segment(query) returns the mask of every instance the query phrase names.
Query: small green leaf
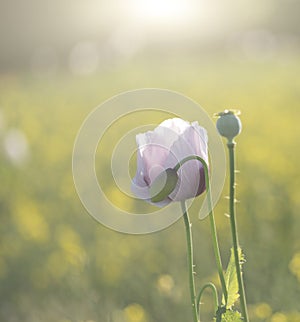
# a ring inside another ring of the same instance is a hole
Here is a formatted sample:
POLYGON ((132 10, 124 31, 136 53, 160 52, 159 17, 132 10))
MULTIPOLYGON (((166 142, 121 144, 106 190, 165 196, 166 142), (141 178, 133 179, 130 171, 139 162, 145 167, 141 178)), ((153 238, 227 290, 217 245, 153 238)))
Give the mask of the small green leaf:
POLYGON ((222 322, 239 322, 243 321, 241 314, 237 311, 227 310, 222 316, 222 322))
MULTIPOLYGON (((239 290, 237 276, 235 263, 234 252, 232 248, 231 250, 231 254, 227 269, 225 275, 225 279, 228 295, 226 308, 228 309, 232 308, 232 307, 239 297, 239 290)), ((240 247, 238 250, 240 265, 244 262, 244 256, 240 247)))
POLYGON ((243 321, 241 314, 237 311, 234 311, 230 309, 226 309, 224 306, 220 306, 222 307, 219 307, 216 313, 216 317, 213 319, 217 322, 238 322, 243 321))

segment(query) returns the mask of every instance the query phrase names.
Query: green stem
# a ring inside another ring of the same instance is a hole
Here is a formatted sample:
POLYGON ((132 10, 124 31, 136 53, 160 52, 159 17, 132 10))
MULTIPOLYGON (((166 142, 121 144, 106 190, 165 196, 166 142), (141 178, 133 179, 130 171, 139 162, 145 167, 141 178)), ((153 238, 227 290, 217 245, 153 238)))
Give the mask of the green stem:
POLYGON ((192 306, 193 320, 194 322, 198 322, 197 312, 196 299, 195 289, 194 272, 193 253, 192 234, 191 225, 188 214, 185 201, 184 200, 181 204, 186 231, 187 245, 188 264, 189 272, 189 278, 190 294, 192 306))
POLYGON ((207 288, 211 288, 213 293, 214 300, 215 312, 217 312, 219 304, 218 299, 217 289, 213 283, 208 283, 203 286, 198 295, 196 305, 197 303, 198 312, 199 316, 199 320, 201 320, 200 317, 200 304, 201 298, 204 292, 207 288))
POLYGON ((219 248, 216 228, 213 209, 212 204, 210 187, 209 174, 208 167, 205 161, 205 160, 198 156, 194 155, 185 158, 181 161, 175 166, 174 170, 178 171, 181 166, 186 162, 190 160, 197 160, 201 162, 203 166, 205 175, 205 179, 207 195, 208 203, 208 207, 210 211, 209 215, 210 217, 210 223, 212 235, 213 248, 216 260, 217 267, 220 280, 223 294, 225 299, 225 304, 227 304, 227 298, 228 298, 226 285, 224 275, 220 252, 219 248))
POLYGON ((238 234, 236 222, 235 207, 235 158, 234 154, 235 142, 231 140, 227 144, 229 151, 230 180, 230 196, 229 203, 230 219, 232 235, 234 255, 235 259, 235 263, 239 288, 240 300, 242 314, 245 322, 249 321, 247 309, 245 292, 241 269, 239 254, 239 247, 238 234))

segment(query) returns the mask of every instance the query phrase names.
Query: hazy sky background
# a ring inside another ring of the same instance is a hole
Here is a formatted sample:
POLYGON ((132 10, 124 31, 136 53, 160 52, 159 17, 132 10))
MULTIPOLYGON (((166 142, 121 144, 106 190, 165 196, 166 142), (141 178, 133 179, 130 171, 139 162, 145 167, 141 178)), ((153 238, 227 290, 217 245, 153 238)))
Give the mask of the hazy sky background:
POLYGON ((200 50, 212 53, 223 51, 237 53, 241 52, 247 56, 267 55, 280 51, 298 52, 300 23, 298 18, 300 10, 300 0, 270 0, 258 1, 244 0, 240 1, 230 0, 225 1, 215 0, 113 0, 109 1, 97 0, 55 0, 51 1, 31 0, 0 0, 0 39, 1 43, 0 70, 4 71, 22 68, 59 68, 66 65, 87 73, 101 63, 105 64, 112 59, 128 59, 148 52, 168 55, 168 50, 173 53, 187 52, 192 53, 200 50))

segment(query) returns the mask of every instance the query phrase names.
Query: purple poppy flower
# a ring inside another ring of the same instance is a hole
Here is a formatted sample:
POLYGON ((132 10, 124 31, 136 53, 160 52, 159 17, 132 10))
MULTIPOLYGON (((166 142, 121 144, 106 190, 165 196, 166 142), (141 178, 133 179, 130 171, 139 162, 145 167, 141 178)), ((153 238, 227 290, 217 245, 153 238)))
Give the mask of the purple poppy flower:
POLYGON ((137 169, 136 174, 132 181, 131 189, 135 196, 157 206, 162 207, 172 202, 185 200, 200 195, 205 189, 205 182, 204 169, 200 161, 195 160, 191 160, 183 164, 176 174, 173 169, 180 161, 189 156, 196 155, 202 158, 208 165, 208 152, 207 143, 208 139, 206 130, 196 122, 190 123, 179 118, 172 118, 164 121, 152 131, 136 135, 136 139, 138 147, 137 156, 137 169), (154 194, 152 187, 159 186, 156 181, 168 181, 169 178, 171 183, 172 189, 170 189, 170 185, 163 191, 167 191, 167 195, 163 196, 163 200, 156 202, 157 198, 153 198, 154 194))

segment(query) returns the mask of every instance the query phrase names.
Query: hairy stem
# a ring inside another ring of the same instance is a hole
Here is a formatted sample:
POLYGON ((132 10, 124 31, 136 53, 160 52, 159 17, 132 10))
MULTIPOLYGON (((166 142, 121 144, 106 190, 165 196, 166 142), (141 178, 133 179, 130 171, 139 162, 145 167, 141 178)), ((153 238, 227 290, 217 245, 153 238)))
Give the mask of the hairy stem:
POLYGON ((184 200, 181 204, 185 226, 186 231, 187 245, 188 266, 189 272, 189 281, 190 293, 192 308, 193 320, 194 322, 198 322, 196 300, 195 288, 194 273, 193 249, 191 224, 189 218, 185 201, 184 200))
POLYGON ((211 288, 212 292, 213 292, 214 304, 215 312, 217 312, 219 304, 218 299, 217 289, 213 283, 208 283, 204 285, 200 291, 197 298, 197 305, 199 317, 199 320, 201 320, 200 317, 200 310, 201 298, 204 292, 207 288, 211 288))
POLYGON ((216 260, 217 267, 220 280, 223 294, 225 299, 225 303, 227 303, 227 298, 228 298, 226 285, 224 275, 220 252, 219 247, 215 222, 213 209, 212 204, 210 186, 208 167, 205 161, 205 160, 198 156, 194 155, 185 158, 176 165, 174 169, 178 171, 181 166, 186 162, 190 160, 198 160, 203 165, 205 176, 205 180, 207 196, 209 213, 210 221, 210 225, 211 229, 212 237, 213 248, 216 260))
POLYGON ((229 151, 230 180, 230 194, 229 203, 230 219, 232 235, 235 263, 239 288, 240 300, 241 309, 243 317, 245 322, 249 321, 247 309, 245 292, 241 269, 239 254, 238 250, 239 248, 238 234, 236 221, 235 208, 235 158, 234 154, 235 142, 229 141, 227 144, 229 151))

